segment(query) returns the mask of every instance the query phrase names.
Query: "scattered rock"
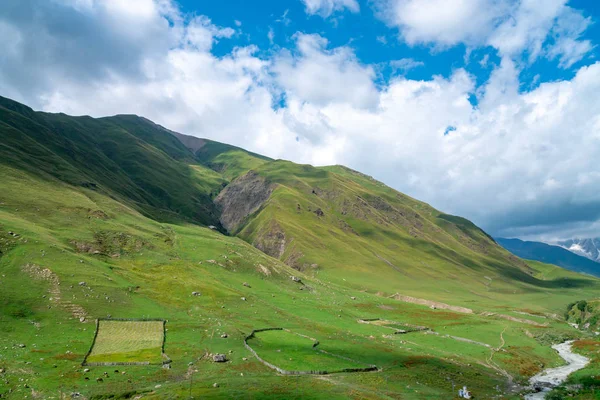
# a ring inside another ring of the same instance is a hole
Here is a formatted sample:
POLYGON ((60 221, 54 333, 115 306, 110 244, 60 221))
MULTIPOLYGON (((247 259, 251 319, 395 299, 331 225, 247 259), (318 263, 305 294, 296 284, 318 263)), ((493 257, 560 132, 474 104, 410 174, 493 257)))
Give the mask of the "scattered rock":
POLYGON ((209 225, 208 228, 214 230, 218 229, 215 227, 217 226, 212 225, 209 225))
POLYGON ((228 335, 225 333, 221 335, 221 338, 228 338, 228 335))
POLYGON ((219 384, 218 383, 214 383, 213 386, 214 388, 218 388, 219 386, 219 384))
POLYGON ((25 348, 27 346, 24 344, 18 344, 17 347, 21 348, 25 348))
POLYGON ((99 382, 103 382, 103 378, 98 378, 97 377, 96 382, 101 383, 99 382))
POLYGON ((86 282, 82 281, 83 282, 79 282, 79 286, 86 286, 87 285, 86 282))
POLYGON ((162 386, 159 384, 157 385, 155 385, 155 389, 158 389, 162 386))
POLYGON ((83 372, 86 373, 90 372, 90 370, 91 369, 87 368, 86 369, 85 368, 83 372))
POLYGON ((79 320, 82 324, 83 323, 86 321, 86 318, 84 317, 80 317, 79 320))
POLYGON ((301 282, 301 279, 295 276, 291 276, 291 280, 295 282, 301 282))
POLYGON ((192 296, 199 296, 202 294, 199 292, 194 291, 193 293, 192 291, 192 296))
POLYGON ((430 308, 430 309, 435 310, 436 308, 436 306, 435 305, 431 305, 430 308))
POLYGON ((241 297, 242 302, 243 301, 244 301, 248 300, 244 297, 241 297))
POLYGON ((245 283, 244 281, 243 286, 250 288, 250 286, 246 281, 245 283))
POLYGON ((352 296, 351 299, 352 300, 356 300, 356 297, 352 296))
POLYGON ((226 362, 227 360, 226 355, 222 354, 216 354, 212 356, 214 362, 220 362, 218 363, 226 362))
POLYGON ((242 358, 243 361, 247 361, 247 358, 245 357, 242 358))
POLYGON ((318 217, 322 217, 324 216, 324 212, 319 208, 317 208, 314 212, 318 217))

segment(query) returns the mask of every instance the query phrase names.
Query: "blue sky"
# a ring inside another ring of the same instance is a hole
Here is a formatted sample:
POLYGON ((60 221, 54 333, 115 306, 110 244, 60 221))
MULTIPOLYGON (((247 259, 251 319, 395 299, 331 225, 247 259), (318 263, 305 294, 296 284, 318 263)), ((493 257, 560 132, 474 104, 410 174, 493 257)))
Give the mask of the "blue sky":
MULTIPOLYGON (((402 73, 409 79, 428 79, 435 75, 450 76, 456 68, 465 68, 475 76, 479 85, 486 82, 494 66, 500 62, 497 50, 490 46, 473 49, 470 56, 466 58, 467 46, 460 44, 442 49, 435 49, 430 45, 410 45, 399 39, 399 30, 388 25, 376 16, 372 1, 359 0, 360 12, 356 13, 346 9, 334 13, 325 19, 318 14, 308 15, 304 3, 296 0, 266 0, 254 2, 250 8, 244 0, 227 0, 216 2, 181 0, 179 5, 187 13, 209 16, 214 23, 221 26, 236 26, 236 21, 241 21, 240 32, 231 39, 217 43, 212 51, 216 54, 227 54, 234 46, 257 45, 262 52, 271 52, 273 47, 294 48, 294 36, 297 32, 316 33, 327 38, 332 47, 351 46, 362 63, 378 65, 379 79, 386 82, 392 74, 402 73), (410 58, 424 64, 406 71, 399 71, 389 65, 390 61, 410 58), (479 64, 486 55, 490 61, 485 68, 479 64), (273 36, 272 43, 268 36, 271 30, 273 36)), ((597 58, 599 53, 596 47, 570 68, 560 68, 556 61, 539 58, 521 72, 521 82, 527 91, 543 82, 572 78, 579 66, 597 58)), ((593 0, 574 0, 567 3, 595 21, 600 21, 600 2, 593 0)), ((594 23, 581 35, 581 39, 594 41, 600 37, 600 24, 594 23)))
POLYGON ((600 3, 592 0, 262 0, 253 1, 127 0, 2 0, 0 10, 0 93, 39 110, 97 117, 122 113, 141 115, 182 133, 230 143, 268 156, 317 165, 342 164, 368 174, 398 190, 426 202, 443 211, 469 218, 494 235, 551 241, 564 238, 600 236, 600 88, 600 3))

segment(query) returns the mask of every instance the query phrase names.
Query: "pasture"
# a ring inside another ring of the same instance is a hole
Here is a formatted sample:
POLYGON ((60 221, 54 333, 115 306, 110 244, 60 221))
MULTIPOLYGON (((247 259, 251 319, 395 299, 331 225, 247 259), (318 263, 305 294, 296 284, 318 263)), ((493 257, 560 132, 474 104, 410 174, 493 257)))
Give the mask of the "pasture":
POLYGON ((284 330, 271 330, 267 331, 257 332, 252 337, 248 339, 248 345, 252 347, 262 359, 284 370, 291 371, 320 371, 335 372, 350 369, 367 368, 371 366, 361 361, 351 359, 347 357, 329 352, 321 348, 321 344, 305 336, 296 334, 290 331, 284 330))
POLYGON ((164 321, 131 321, 109 320, 99 320, 98 325, 98 331, 90 353, 84 362, 85 364, 104 363, 142 363, 157 364, 163 362, 162 349, 164 338, 164 321))

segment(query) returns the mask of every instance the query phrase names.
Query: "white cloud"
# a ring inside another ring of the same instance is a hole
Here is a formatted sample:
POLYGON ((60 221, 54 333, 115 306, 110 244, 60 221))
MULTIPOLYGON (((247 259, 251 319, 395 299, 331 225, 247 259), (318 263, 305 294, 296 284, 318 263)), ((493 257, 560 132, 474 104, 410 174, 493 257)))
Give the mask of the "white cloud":
POLYGON ((496 48, 501 56, 517 59, 526 51, 528 57, 528 62, 532 62, 545 53, 551 58, 558 58, 561 67, 567 68, 584 57, 592 48, 590 41, 579 39, 592 20, 566 5, 568 0, 419 0, 377 0, 380 17, 389 24, 398 28, 402 39, 411 45, 431 45, 438 49, 442 49, 464 43, 469 48, 489 46, 496 48), (548 37, 552 37, 555 44, 550 44, 544 49, 548 37))
POLYGON ((479 45, 484 44, 485 38, 490 34, 500 18, 504 15, 509 7, 505 1, 487 0, 388 0, 383 4, 382 17, 391 24, 399 27, 403 39, 411 45, 423 43, 441 46, 452 46, 462 42, 471 45, 479 45))
POLYGON ((360 12, 360 8, 357 0, 300 0, 304 3, 307 14, 313 15, 317 14, 325 18, 329 17, 331 15, 335 12, 344 11, 342 10, 347 9, 354 13, 360 12))
POLYGON ((396 60, 392 60, 390 63, 391 67, 395 70, 400 70, 404 72, 406 72, 412 69, 420 67, 425 65, 422 61, 418 61, 411 58, 404 58, 402 59, 396 60))
MULTIPOLYGON (((210 51, 215 40, 225 40, 235 33, 229 28, 216 26, 203 16, 188 21, 171 3, 163 1, 137 16, 119 8, 109 8, 101 1, 23 2, 12 0, 0 3, 0 34, 11 39, 0 42, 0 92, 39 109, 97 116, 127 113, 142 115, 174 130, 235 144, 272 157, 322 165, 338 163, 363 171, 408 194, 428 202, 446 212, 467 216, 494 233, 555 236, 595 226, 600 234, 600 221, 600 116, 600 63, 579 68, 574 79, 545 83, 527 92, 520 87, 518 63, 506 53, 483 87, 475 87, 475 78, 459 68, 449 78, 439 77, 417 81, 398 76, 386 84, 375 85, 375 68, 360 63, 350 47, 333 47, 319 35, 296 34, 294 51, 285 50, 263 57, 253 46, 238 48, 219 58, 210 51), (476 108, 468 100, 474 91, 480 101, 476 108), (118 26, 127 19, 128 27, 118 26), (444 136, 450 126, 456 129, 444 136)), ((533 34, 529 34, 522 43, 532 43, 533 34)))
POLYGON ((358 108, 367 107, 376 107, 378 100, 378 93, 373 82, 375 73, 372 67, 360 65, 352 49, 345 47, 339 47, 332 50, 327 49, 328 41, 319 35, 296 34, 295 38, 298 51, 297 56, 285 50, 275 60, 273 70, 276 74, 277 81, 289 96, 294 96, 317 105, 322 106, 332 103, 349 103, 358 108))
POLYGON ((274 43, 275 34, 273 28, 271 27, 269 27, 269 32, 268 30, 267 36, 271 45, 275 44, 274 43))

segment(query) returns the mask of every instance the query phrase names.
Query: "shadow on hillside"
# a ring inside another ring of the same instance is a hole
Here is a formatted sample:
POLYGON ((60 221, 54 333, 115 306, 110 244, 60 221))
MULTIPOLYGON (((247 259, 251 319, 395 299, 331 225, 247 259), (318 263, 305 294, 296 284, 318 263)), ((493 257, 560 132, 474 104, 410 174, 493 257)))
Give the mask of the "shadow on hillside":
POLYGON ((478 262, 473 259, 460 254, 453 249, 447 248, 422 240, 397 239, 404 241, 406 245, 428 254, 435 258, 441 259, 459 267, 465 267, 483 274, 487 269, 491 269, 508 280, 530 285, 542 289, 580 288, 597 286, 597 283, 590 279, 582 278, 559 278, 551 280, 544 280, 536 278, 525 271, 507 262, 505 263, 483 258, 478 262))

